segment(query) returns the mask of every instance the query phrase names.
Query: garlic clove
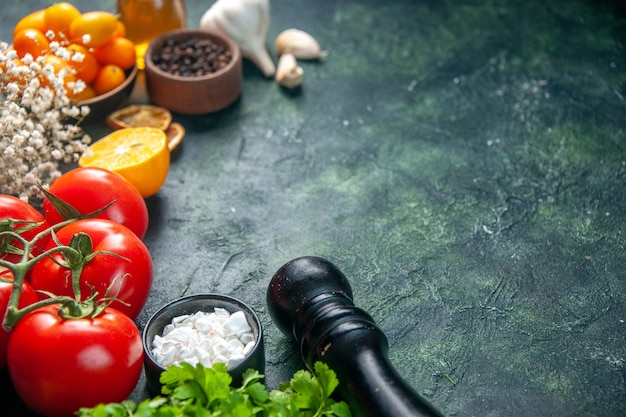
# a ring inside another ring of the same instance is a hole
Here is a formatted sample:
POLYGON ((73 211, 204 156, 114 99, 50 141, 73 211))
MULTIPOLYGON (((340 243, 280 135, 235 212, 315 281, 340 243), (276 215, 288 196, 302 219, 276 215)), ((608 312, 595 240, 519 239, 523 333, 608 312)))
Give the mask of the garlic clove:
POLYGON ((202 15, 199 25, 201 29, 215 32, 229 37, 239 46, 242 56, 252 61, 266 77, 272 77, 275 73, 276 67, 266 48, 265 43, 270 21, 269 8, 269 0, 218 0, 202 15))
POLYGON ((289 52, 280 56, 276 72, 275 78, 278 84, 287 88, 294 89, 302 84, 303 70, 297 63, 295 56, 289 52))
POLYGON ((289 52, 294 55, 296 59, 302 59, 306 60, 313 59, 319 59, 326 56, 327 52, 322 50, 316 39, 308 33, 298 29, 292 28, 285 30, 278 35, 275 41, 276 52, 279 56, 289 52))

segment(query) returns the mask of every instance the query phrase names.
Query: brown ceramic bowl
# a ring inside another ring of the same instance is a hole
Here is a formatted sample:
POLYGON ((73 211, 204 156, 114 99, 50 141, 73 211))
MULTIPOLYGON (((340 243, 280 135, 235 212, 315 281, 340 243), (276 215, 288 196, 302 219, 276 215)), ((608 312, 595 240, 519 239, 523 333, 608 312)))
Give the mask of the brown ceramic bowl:
POLYGON ((138 72, 136 64, 132 69, 126 71, 126 80, 120 85, 114 89, 104 94, 85 100, 77 102, 76 105, 81 106, 87 106, 91 109, 89 115, 84 119, 83 123, 88 123, 104 121, 109 114, 122 107, 127 103, 135 85, 138 72))
POLYGON ((242 58, 238 46, 230 39, 214 33, 197 29, 180 29, 165 33, 151 42, 145 56, 146 87, 150 100, 155 104, 166 108, 173 112, 181 114, 203 114, 217 111, 225 108, 237 100, 240 95, 243 81, 242 58), (181 42, 192 38, 207 39, 227 47, 233 53, 230 62, 223 68, 210 74, 186 76, 175 75, 160 68, 155 64, 153 57, 158 56, 168 41, 181 42))

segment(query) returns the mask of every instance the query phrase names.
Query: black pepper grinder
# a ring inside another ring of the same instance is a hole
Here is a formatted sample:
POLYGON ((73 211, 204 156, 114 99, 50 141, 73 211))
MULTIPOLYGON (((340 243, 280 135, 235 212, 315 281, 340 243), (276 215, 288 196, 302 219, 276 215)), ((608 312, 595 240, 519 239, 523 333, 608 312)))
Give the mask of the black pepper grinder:
POLYGON ((298 343, 304 363, 310 370, 316 361, 323 361, 336 373, 339 380, 339 394, 356 416, 381 417, 439 417, 443 416, 407 384, 393 367, 388 358, 388 340, 369 314, 354 305, 351 286, 343 273, 332 263, 320 257, 306 256, 292 260, 281 267, 272 278, 267 291, 267 303, 269 312, 275 324, 285 335, 294 337, 298 343))

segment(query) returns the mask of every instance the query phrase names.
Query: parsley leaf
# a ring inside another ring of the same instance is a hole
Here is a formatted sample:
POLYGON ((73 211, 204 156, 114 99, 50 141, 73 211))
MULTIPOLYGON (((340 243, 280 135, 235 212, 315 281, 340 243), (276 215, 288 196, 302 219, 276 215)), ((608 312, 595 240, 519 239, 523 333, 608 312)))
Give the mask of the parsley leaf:
POLYGON ((332 393, 337 387, 339 383, 335 373, 323 362, 316 362, 314 365, 315 373, 317 376, 318 381, 321 388, 323 397, 326 398, 330 397, 332 393))
POLYGON ((225 364, 216 364, 210 368, 206 368, 199 364, 195 366, 185 363, 168 367, 161 375, 162 395, 136 404, 129 399, 120 403, 100 404, 92 408, 83 408, 76 414, 80 417, 215 417, 219 416, 240 417, 353 417, 347 403, 335 401, 330 397, 339 384, 336 375, 325 363, 317 362, 314 366, 314 373, 307 370, 298 370, 289 382, 282 382, 277 390, 268 391, 262 381, 264 376, 255 370, 249 369, 243 374, 241 387, 231 387, 232 379, 225 364))

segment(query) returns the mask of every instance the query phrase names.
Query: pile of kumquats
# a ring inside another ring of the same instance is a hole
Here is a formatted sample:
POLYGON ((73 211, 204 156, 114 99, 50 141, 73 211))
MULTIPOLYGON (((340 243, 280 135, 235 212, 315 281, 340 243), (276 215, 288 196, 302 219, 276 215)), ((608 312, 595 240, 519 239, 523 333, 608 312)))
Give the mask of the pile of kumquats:
POLYGON ((58 2, 46 8, 35 11, 23 17, 14 27, 12 47, 17 51, 18 59, 23 59, 28 53, 33 59, 44 56, 44 63, 52 65, 56 73, 71 65, 65 79, 70 97, 77 100, 85 100, 105 93, 112 90, 124 82, 127 76, 126 71, 132 68, 136 61, 135 43, 125 37, 126 29, 123 23, 112 13, 104 11, 90 11, 82 13, 77 7, 67 2, 58 2), (78 79, 84 82, 84 88, 72 88, 78 79), (65 48, 65 55, 58 53, 58 47, 65 48))

